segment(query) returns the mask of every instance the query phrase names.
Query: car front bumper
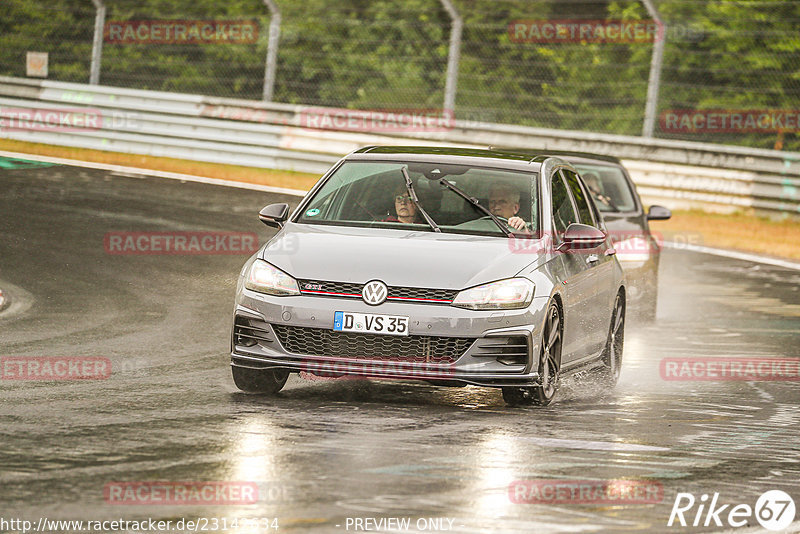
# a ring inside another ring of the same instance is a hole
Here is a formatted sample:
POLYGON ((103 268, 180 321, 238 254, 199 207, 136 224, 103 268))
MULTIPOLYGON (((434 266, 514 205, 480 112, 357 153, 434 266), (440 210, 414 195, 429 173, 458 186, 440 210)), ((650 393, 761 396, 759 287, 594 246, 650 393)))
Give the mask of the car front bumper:
POLYGON ((231 342, 231 362, 233 366, 252 368, 283 368, 295 372, 303 371, 322 376, 357 376, 373 378, 424 380, 448 385, 513 386, 529 386, 539 383, 539 339, 548 299, 544 297, 535 298, 529 307, 521 310, 477 311, 436 304, 386 302, 378 306, 369 306, 359 299, 345 299, 304 295, 285 297, 276 297, 242 289, 237 298, 231 342), (409 317, 409 335, 402 340, 397 336, 332 332, 335 311, 405 316, 409 317))

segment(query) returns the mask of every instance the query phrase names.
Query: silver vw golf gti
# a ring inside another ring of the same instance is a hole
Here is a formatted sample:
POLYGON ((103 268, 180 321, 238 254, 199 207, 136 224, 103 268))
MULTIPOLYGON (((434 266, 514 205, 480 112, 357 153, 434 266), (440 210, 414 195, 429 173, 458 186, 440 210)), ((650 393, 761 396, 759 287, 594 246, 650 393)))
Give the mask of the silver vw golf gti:
POLYGON ((263 223, 280 229, 275 236, 245 264, 238 282, 232 330, 231 364, 234 382, 241 390, 275 395, 293 371, 328 377, 352 376, 423 381, 445 386, 475 385, 501 388, 506 403, 547 405, 554 399, 561 378, 577 371, 589 371, 610 387, 618 380, 622 356, 626 293, 623 274, 593 201, 573 166, 558 158, 470 149, 422 147, 365 147, 345 156, 325 174, 290 216, 287 204, 272 204, 258 214, 263 223))

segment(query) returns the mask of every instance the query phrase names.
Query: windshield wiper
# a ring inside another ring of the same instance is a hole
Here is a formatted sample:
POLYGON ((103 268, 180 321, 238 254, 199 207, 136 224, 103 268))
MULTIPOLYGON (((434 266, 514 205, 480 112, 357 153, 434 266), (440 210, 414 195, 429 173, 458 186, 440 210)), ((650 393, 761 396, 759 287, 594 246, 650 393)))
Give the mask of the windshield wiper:
POLYGON ((515 234, 487 208, 479 203, 479 201, 474 197, 469 195, 450 182, 445 178, 443 177, 438 179, 440 183, 470 203, 475 208, 490 218, 507 237, 511 238, 515 237, 515 234))
POLYGON ((423 216, 423 217, 434 232, 441 232, 440 228, 437 224, 428 214, 420 204, 409 175, 405 167, 401 167, 401 171, 405 180, 405 185, 408 192, 409 196, 414 203, 417 209, 423 216))

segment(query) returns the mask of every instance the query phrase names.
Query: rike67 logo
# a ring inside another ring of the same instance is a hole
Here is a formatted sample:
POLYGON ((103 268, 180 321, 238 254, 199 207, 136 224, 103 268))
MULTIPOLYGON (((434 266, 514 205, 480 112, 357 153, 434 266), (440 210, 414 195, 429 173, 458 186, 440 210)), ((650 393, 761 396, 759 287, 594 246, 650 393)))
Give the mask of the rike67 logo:
POLYGON ((667 526, 721 527, 726 524, 731 527, 754 526, 753 518, 764 528, 775 531, 784 530, 794 521, 796 510, 794 500, 786 493, 780 490, 771 490, 764 493, 757 499, 754 508, 747 504, 719 504, 719 493, 714 493, 709 502, 709 494, 702 494, 698 500, 692 493, 678 493, 674 502, 667 526))

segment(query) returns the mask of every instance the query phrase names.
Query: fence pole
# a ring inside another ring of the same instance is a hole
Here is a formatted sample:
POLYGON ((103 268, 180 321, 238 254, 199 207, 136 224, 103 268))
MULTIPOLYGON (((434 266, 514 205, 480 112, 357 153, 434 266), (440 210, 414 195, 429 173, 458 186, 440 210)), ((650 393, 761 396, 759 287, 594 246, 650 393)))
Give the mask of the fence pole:
POLYGON ((263 100, 268 102, 272 101, 274 89, 277 63, 277 57, 281 20, 281 15, 277 5, 274 0, 263 0, 270 12, 271 16, 269 27, 268 44, 263 91, 263 100))
POLYGON ((660 85, 660 78, 663 60, 663 55, 666 38, 666 29, 661 19, 657 10, 651 0, 642 0, 650 16, 656 23, 659 29, 656 39, 654 43, 649 76, 645 114, 643 126, 642 136, 646 138, 652 138, 654 133, 660 85))
POLYGON ((106 8, 102 0, 92 0, 96 10, 92 51, 90 70, 90 77, 89 84, 96 86, 99 82, 100 73, 104 32, 106 8))
POLYGON ((455 108, 455 99, 457 88, 457 82, 463 21, 457 10, 450 0, 440 0, 442 4, 450 16, 452 23, 452 27, 450 36, 446 80, 444 103, 444 108, 445 112, 453 112, 455 108))

